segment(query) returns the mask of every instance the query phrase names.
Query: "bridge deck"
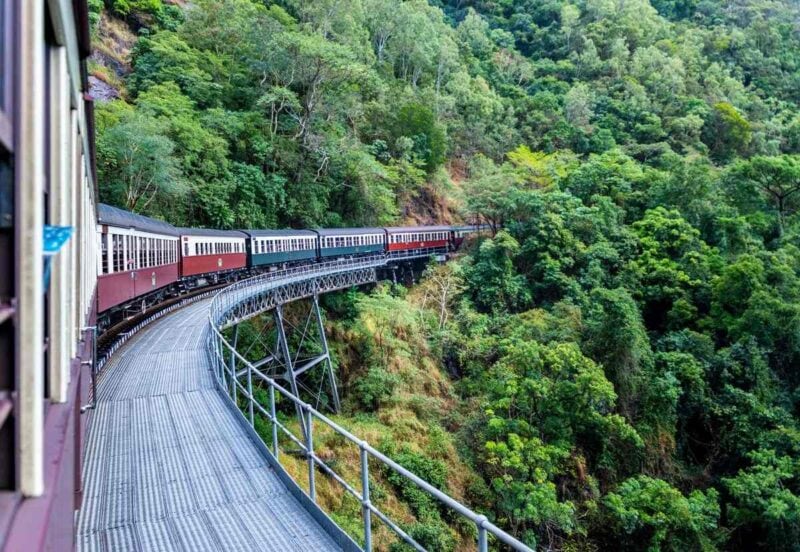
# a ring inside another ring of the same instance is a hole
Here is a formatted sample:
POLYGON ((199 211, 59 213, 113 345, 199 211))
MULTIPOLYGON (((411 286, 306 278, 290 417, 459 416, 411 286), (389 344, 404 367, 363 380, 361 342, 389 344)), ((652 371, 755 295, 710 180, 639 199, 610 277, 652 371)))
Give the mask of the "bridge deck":
POLYGON ((237 550, 337 550, 334 541, 286 489, 216 390, 204 348, 208 302, 203 300, 154 322, 117 352, 105 369, 99 385, 97 409, 92 413, 84 467, 84 497, 78 520, 78 551, 237 550))

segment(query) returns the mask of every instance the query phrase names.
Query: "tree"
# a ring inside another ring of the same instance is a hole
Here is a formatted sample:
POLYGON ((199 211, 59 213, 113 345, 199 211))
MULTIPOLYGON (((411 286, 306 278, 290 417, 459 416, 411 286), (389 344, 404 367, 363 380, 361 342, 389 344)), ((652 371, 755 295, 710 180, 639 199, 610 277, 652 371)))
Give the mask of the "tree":
POLYGON ((566 47, 568 51, 571 50, 572 46, 571 41, 580 17, 580 12, 579 8, 571 4, 565 4, 561 9, 560 17, 562 33, 564 34, 566 42, 566 47))
POLYGON ((100 136, 97 146, 101 161, 98 166, 98 177, 107 184, 103 189, 102 200, 122 206, 132 212, 152 213, 151 209, 155 201, 168 202, 178 200, 185 191, 179 164, 174 155, 175 145, 166 135, 167 128, 165 124, 152 117, 136 112, 129 112, 100 136))
POLYGON ((637 401, 643 376, 642 371, 650 369, 653 361, 652 354, 644 325, 638 307, 626 290, 622 289, 609 290, 605 289, 594 289, 591 295, 591 304, 586 320, 585 340, 587 352, 604 366, 606 374, 613 383, 620 399, 621 410, 629 420, 634 418, 634 406, 637 401))
POLYGON ((718 162, 728 162, 735 154, 744 154, 752 139, 752 131, 750 123, 732 104, 724 102, 714 104, 703 130, 703 140, 710 148, 712 158, 718 162))
POLYGON ((483 241, 480 246, 472 264, 466 268, 466 278, 470 283, 476 303, 483 309, 491 311, 518 310, 529 304, 531 296, 523 276, 517 273, 514 267, 514 258, 519 253, 520 247, 518 243, 510 234, 501 230, 494 238, 483 241))
POLYGON ((734 499, 730 511, 732 519, 742 532, 751 532, 750 539, 773 550, 791 550, 800 537, 800 467, 796 457, 778 454, 775 450, 763 449, 748 454, 751 465, 741 470, 733 477, 723 479, 723 483, 734 499))
POLYGON ((438 323, 437 327, 439 331, 443 330, 449 319, 454 301, 465 288, 463 277, 459 266, 452 263, 446 264, 432 264, 426 269, 421 285, 424 294, 421 308, 426 308, 429 300, 436 306, 438 323))
POLYGON ((446 157, 446 135, 442 127, 436 121, 434 112, 426 106, 419 104, 413 103, 402 106, 397 113, 393 131, 396 140, 402 138, 410 138, 413 144, 412 155, 420 159, 429 175, 442 165, 446 157))
POLYGON ((731 168, 730 175, 734 182, 734 189, 736 194, 743 202, 752 201, 752 196, 754 192, 762 194, 775 210, 777 217, 777 224, 779 235, 783 235, 787 222, 787 217, 796 212, 800 204, 800 156, 794 155, 771 156, 756 156, 748 160, 740 160, 731 168))
POLYGON ((518 176, 495 166, 491 160, 477 155, 473 160, 470 170, 470 178, 465 187, 467 211, 490 225, 495 234, 513 214, 515 210, 515 190, 518 176))
POLYGON ((616 490, 605 497, 603 503, 608 516, 624 536, 621 544, 623 550, 639 550, 644 545, 650 550, 669 550, 677 552, 689 549, 696 550, 714 550, 717 538, 716 533, 720 512, 717 493, 713 488, 707 492, 693 491, 687 498, 665 481, 643 476, 625 480, 616 490))

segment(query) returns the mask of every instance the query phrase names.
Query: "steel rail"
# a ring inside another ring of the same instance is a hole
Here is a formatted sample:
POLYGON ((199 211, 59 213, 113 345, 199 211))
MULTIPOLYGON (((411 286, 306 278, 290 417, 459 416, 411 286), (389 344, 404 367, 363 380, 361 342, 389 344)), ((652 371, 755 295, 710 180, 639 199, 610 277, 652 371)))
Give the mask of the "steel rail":
MULTIPOLYGON (((256 300, 282 287, 303 283, 313 285, 298 291, 303 294, 313 289, 316 294, 334 290, 318 287, 318 280, 327 276, 383 267, 394 259, 411 257, 378 255, 357 259, 306 265, 260 275, 235 283, 216 294, 209 308, 209 323, 211 330, 208 335, 207 345, 218 385, 243 418, 252 425, 254 408, 272 424, 271 452, 280 465, 279 431, 285 434, 304 454, 308 463, 308 496, 316 503, 315 472, 317 467, 329 475, 349 493, 361 502, 364 528, 364 550, 371 552, 372 546, 371 514, 373 514, 403 540, 417 550, 424 551, 422 546, 371 502, 369 488, 369 457, 376 459, 384 466, 401 475, 445 506, 472 522, 477 527, 477 545, 479 552, 488 552, 488 535, 518 551, 533 552, 531 548, 490 522, 486 516, 477 513, 399 464, 305 402, 258 369, 235 349, 222 334, 222 330, 233 321, 234 310, 244 302, 256 300), (312 427, 315 419, 359 448, 361 457, 361 493, 314 453, 312 427), (309 430, 303 437, 298 437, 277 418, 275 391, 292 403, 305 415, 299 422, 309 430), (256 400, 252 390, 254 377, 269 388, 269 409, 256 400), (248 420, 237 404, 237 399, 247 400, 250 415, 248 420), (238 380, 243 374, 247 376, 247 387, 238 380), (229 355, 231 360, 230 365, 224 358, 229 355), (228 377, 233 385, 228 385, 228 377)), ((286 294, 280 304, 308 295, 286 294)))

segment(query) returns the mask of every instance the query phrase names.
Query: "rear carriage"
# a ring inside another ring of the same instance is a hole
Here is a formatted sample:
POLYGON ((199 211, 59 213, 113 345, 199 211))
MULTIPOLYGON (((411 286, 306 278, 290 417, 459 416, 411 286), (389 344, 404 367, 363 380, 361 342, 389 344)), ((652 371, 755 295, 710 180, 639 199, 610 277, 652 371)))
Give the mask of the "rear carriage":
POLYGON ((390 255, 400 255, 425 252, 438 253, 444 253, 448 251, 451 238, 451 226, 422 226, 418 227, 386 227, 387 241, 387 250, 390 255))

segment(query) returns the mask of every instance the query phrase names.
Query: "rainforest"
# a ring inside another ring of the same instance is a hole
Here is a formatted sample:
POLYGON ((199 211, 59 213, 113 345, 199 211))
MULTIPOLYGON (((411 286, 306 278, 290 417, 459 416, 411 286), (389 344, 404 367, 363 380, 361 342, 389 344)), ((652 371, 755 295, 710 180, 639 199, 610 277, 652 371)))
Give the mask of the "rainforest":
MULTIPOLYGON (((219 228, 300 228, 482 221, 492 228, 447 265, 432 264, 412 285, 386 284, 334 294, 323 301, 344 404, 335 419, 434 485, 465 502, 536 550, 800 551, 800 7, 783 0, 89 0, 94 49, 89 68, 96 110, 98 175, 101 201, 179 225, 219 228)), ((429 551, 463 550, 475 535, 420 490, 387 472, 374 487, 375 500, 429 551)), ((322 482, 317 493, 335 520, 359 539, 360 507, 322 482)), ((319 435, 326 456, 342 464, 358 462, 333 436, 319 435)), ((376 549, 405 550, 386 534, 376 536, 376 549)))

